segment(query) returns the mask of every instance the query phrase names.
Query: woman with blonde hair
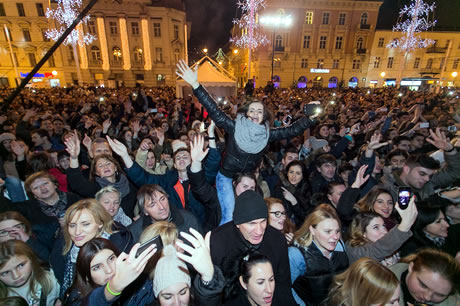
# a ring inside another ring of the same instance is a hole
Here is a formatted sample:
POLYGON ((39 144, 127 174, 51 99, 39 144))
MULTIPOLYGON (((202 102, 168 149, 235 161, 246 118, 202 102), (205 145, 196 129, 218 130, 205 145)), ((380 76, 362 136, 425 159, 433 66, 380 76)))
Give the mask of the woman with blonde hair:
POLYGON ((327 204, 321 204, 308 216, 302 226, 295 234, 293 240, 293 246, 289 247, 289 256, 291 276, 291 281, 293 285, 293 295, 299 305, 315 305, 321 303, 327 296, 329 287, 332 281, 333 276, 346 270, 349 264, 343 241, 341 239, 341 229, 339 217, 337 215, 335 208, 327 204))
POLYGON ((128 226, 132 223, 132 219, 125 214, 123 210, 120 206, 121 202, 121 194, 114 186, 110 185, 103 188, 96 193, 95 198, 106 210, 113 219, 114 221, 118 222, 124 226, 128 226))
POLYGON ((4 298, 14 296, 18 296, 23 298, 27 301, 29 305, 42 305, 53 306, 58 299, 59 295, 59 285, 52 271, 47 271, 41 267, 38 259, 33 250, 22 241, 14 240, 10 240, 5 242, 0 243, 0 298, 4 298))
POLYGON ((394 306, 399 305, 400 291, 399 282, 395 275, 387 268, 370 258, 365 257, 358 260, 354 263, 344 272, 335 276, 329 292, 329 296, 326 304, 332 306, 384 305, 389 306, 394 306))
POLYGON ((77 202, 68 208, 65 214, 64 219, 63 235, 58 238, 51 253, 50 260, 50 264, 55 272, 56 277, 61 285, 61 291, 60 296, 63 297, 64 293, 72 284, 75 272, 75 266, 79 250, 85 243, 95 238, 100 237, 110 240, 117 248, 121 252, 128 251, 133 245, 133 239, 129 231, 124 227, 115 223, 105 209, 94 199, 85 199, 77 202))
POLYGON ((286 239, 288 244, 291 244, 292 240, 294 236, 295 226, 292 222, 287 216, 287 212, 282 200, 275 198, 265 198, 264 200, 267 206, 268 210, 268 224, 283 233, 286 239))

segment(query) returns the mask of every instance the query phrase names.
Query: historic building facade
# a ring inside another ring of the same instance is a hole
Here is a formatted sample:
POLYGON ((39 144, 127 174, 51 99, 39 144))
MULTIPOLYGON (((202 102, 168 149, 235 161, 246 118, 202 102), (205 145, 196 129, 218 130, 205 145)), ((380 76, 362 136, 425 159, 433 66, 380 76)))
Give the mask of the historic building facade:
MULTIPOLYGON (((258 16, 259 20, 267 16, 285 18, 289 17, 292 21, 290 26, 277 26, 269 23, 262 25, 262 29, 273 43, 268 46, 257 49, 254 53, 254 60, 251 67, 255 77, 257 86, 263 86, 273 77, 281 87, 288 87, 294 84, 300 87, 310 86, 336 87, 342 84, 346 86, 365 86, 367 79, 367 72, 378 14, 382 1, 338 0, 268 0, 266 9, 258 16)), ((241 72, 245 69, 234 69, 241 72)))
MULTIPOLYGON (((178 60, 186 57, 187 40, 190 32, 190 26, 186 20, 185 6, 183 0, 99 0, 91 11, 92 18, 82 31, 94 34, 97 38, 91 45, 77 46, 78 60, 80 67, 82 83, 115 87, 120 85, 133 86, 137 83, 147 86, 175 85, 175 66, 178 60)), ((44 16, 48 7, 54 8, 56 4, 48 0, 0 0, 0 25, 3 35, 0 34, 0 85, 15 87, 15 79, 25 76, 54 43, 45 37, 45 30, 56 26, 44 16)), ((33 79, 35 86, 62 86, 79 83, 73 49, 69 46, 61 46, 33 79)))

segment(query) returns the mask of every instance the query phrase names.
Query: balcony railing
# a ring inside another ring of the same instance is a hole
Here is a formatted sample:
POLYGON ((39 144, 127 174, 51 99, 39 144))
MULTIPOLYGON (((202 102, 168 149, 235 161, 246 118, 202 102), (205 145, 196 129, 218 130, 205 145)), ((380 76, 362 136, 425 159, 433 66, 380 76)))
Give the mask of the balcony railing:
POLYGON ((90 65, 94 66, 98 66, 102 65, 102 60, 96 60, 92 59, 91 61, 90 59, 90 65))
POLYGON ((132 63, 133 66, 138 67, 143 67, 144 65, 144 61, 142 60, 134 60, 132 63))
POLYGON ((112 60, 111 65, 115 67, 121 67, 123 65, 123 61, 121 60, 112 60))
POLYGON ((285 47, 283 46, 275 46, 275 52, 284 52, 285 51, 285 47))
POLYGON ((362 29, 368 29, 366 30, 370 29, 370 24, 360 24, 359 28, 362 29))
POLYGON ((434 46, 427 48, 426 54, 427 53, 445 53, 447 50, 447 48, 438 47, 434 46))
POLYGON ((356 50, 357 54, 366 54, 367 49, 363 48, 360 48, 356 50))
POLYGON ((423 68, 421 69, 420 70, 420 74, 439 74, 441 73, 441 69, 439 68, 423 68))

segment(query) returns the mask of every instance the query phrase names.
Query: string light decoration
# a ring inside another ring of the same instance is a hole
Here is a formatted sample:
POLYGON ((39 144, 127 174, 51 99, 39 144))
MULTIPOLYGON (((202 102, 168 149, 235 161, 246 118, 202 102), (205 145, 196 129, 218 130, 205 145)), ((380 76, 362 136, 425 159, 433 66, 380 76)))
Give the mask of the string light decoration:
MULTIPOLYGON (((61 26, 54 29, 48 29, 45 34, 47 38, 52 40, 57 41, 67 28, 72 24, 79 14, 79 11, 82 4, 82 0, 57 0, 57 8, 53 10, 48 8, 46 12, 46 17, 55 20, 61 26)), ((88 33, 84 33, 80 30, 76 29, 71 32, 71 33, 63 42, 64 45, 70 45, 75 46, 78 44, 81 46, 90 44, 97 38, 93 35, 88 33)), ((81 23, 86 25, 90 18, 89 14, 82 19, 81 23)))
POLYGON ((222 49, 223 48, 219 48, 218 51, 211 57, 214 57, 219 64, 225 63, 223 62, 229 59, 227 57, 225 54, 222 49))
POLYGON ((420 48, 427 48, 435 42, 430 39, 422 39, 419 34, 431 28, 436 24, 436 20, 430 21, 428 20, 431 12, 433 12, 435 8, 435 4, 429 5, 420 0, 415 0, 408 6, 404 6, 400 11, 399 19, 401 20, 405 16, 409 17, 405 20, 397 23, 393 28, 393 32, 402 32, 404 33, 401 38, 396 38, 386 46, 389 48, 397 48, 406 52, 410 52, 420 48))
POLYGON ((242 30, 242 35, 233 37, 229 40, 240 48, 245 48, 250 50, 255 49, 260 46, 266 45, 270 42, 268 38, 264 35, 258 32, 259 25, 256 19, 256 15, 257 11, 261 8, 265 8, 265 0, 244 0, 237 3, 238 7, 243 11, 242 15, 240 19, 234 19, 233 22, 236 25, 242 30))

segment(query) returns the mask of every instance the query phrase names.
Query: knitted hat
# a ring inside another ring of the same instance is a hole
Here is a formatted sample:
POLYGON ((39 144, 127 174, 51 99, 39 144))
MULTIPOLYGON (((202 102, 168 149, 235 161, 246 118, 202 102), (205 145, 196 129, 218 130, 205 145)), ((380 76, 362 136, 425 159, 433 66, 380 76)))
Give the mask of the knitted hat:
POLYGON ((7 140, 16 140, 16 138, 14 134, 10 133, 4 133, 0 134, 0 143, 7 140))
POLYGON ((187 148, 187 146, 184 141, 179 140, 175 139, 177 140, 172 141, 172 149, 174 154, 178 149, 183 148, 187 148))
POLYGON ((256 192, 251 190, 247 190, 238 196, 235 200, 235 206, 233 214, 233 218, 234 224, 238 225, 249 222, 254 220, 263 218, 268 219, 268 209, 263 199, 263 197, 256 192))
POLYGON ((171 245, 166 245, 163 251, 163 256, 159 259, 155 268, 153 283, 153 289, 155 297, 158 297, 159 293, 163 290, 175 284, 180 283, 185 283, 191 286, 191 279, 186 264, 176 256, 176 249, 171 245))

